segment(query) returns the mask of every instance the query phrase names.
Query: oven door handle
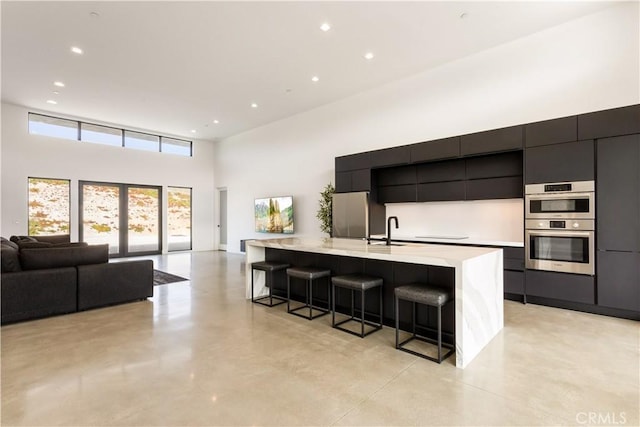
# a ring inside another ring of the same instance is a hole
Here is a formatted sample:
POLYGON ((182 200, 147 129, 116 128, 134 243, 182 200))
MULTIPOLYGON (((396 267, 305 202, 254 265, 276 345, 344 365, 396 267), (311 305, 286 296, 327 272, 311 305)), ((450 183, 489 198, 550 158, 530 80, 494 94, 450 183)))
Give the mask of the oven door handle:
POLYGON ((526 196, 529 200, 539 200, 560 199, 576 199, 574 198, 588 199, 592 198, 594 193, 590 193, 584 192, 586 193, 554 193, 534 194, 530 194, 526 196))
POLYGON ((540 236, 563 237, 585 237, 589 238, 594 235, 594 231, 578 231, 564 230, 560 231, 544 230, 545 231, 537 230, 526 230, 527 234, 530 236, 540 236))

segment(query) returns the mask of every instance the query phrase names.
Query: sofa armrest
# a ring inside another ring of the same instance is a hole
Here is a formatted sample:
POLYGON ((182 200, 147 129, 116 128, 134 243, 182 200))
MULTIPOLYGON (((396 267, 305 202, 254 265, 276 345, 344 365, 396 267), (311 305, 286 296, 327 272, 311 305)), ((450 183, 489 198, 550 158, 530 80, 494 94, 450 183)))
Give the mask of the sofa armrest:
POLYGON ((153 260, 140 260, 138 261, 131 261, 89 265, 77 265, 78 275, 78 310, 84 310, 92 308, 145 299, 153 295, 153 260))
POLYGON ((75 312, 77 308, 76 296, 77 292, 77 271, 75 267, 61 268, 3 273, 1 277, 1 324, 65 313, 75 312))

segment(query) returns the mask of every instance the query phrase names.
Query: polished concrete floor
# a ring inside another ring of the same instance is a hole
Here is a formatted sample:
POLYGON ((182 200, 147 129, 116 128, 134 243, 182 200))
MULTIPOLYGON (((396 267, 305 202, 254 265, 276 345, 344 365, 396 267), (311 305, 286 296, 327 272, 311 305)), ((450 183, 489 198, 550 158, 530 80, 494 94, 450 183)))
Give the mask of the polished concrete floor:
POLYGON ((244 300, 244 257, 220 252, 196 252, 153 257, 157 268, 192 280, 155 287, 155 297, 146 301, 1 327, 2 349, 2 426, 21 425, 125 426, 330 425, 478 425, 639 425, 639 323, 635 322, 533 305, 505 302, 505 328, 465 370, 456 369, 452 358, 440 365, 394 349, 394 331, 387 328, 362 339, 331 328, 329 315, 312 321, 286 314, 284 306, 268 308, 244 300))

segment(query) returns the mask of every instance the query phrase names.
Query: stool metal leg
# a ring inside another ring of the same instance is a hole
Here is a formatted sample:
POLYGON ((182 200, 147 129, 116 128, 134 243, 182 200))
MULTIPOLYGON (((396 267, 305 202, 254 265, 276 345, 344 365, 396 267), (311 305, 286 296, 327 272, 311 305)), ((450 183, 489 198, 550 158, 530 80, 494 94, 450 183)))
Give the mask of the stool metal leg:
POLYGON ((254 279, 255 271, 252 267, 251 272, 251 297, 252 303, 254 300, 254 279))
POLYGON ((412 302, 412 334, 414 338, 416 335, 416 316, 417 318, 416 309, 416 303, 414 302, 412 302))
POLYGON ((379 295, 379 319, 379 324, 382 325, 383 323, 383 293, 382 286, 380 286, 379 295))
POLYGON ((332 327, 335 327, 335 295, 336 289, 335 284, 332 283, 331 286, 331 290, 332 306, 331 304, 332 312, 332 327))
POLYGON ((441 306, 439 305, 437 309, 438 313, 437 323, 438 343, 438 363, 442 363, 442 339, 441 318, 441 306))
POLYGON ((290 277, 291 276, 287 275, 287 312, 291 313, 290 306, 291 297, 290 294, 290 277))
POLYGON ((273 279, 273 275, 274 275, 273 271, 270 271, 268 275, 266 273, 265 276, 265 283, 269 289, 269 297, 270 305, 273 305, 273 299, 272 288, 274 280, 273 279), (267 280, 267 275, 270 281, 266 282, 267 280))
POLYGON ((365 291, 364 289, 360 291, 361 295, 361 337, 364 337, 365 325, 365 318, 364 320, 365 314, 365 291))
POLYGON ((310 279, 308 282, 308 288, 307 286, 308 291, 307 298, 308 296, 307 302, 308 300, 309 310, 309 320, 311 320, 313 316, 313 280, 310 279))
POLYGON ((399 347, 399 301, 397 297, 398 296, 394 296, 395 322, 395 339, 396 349, 400 348, 399 347))

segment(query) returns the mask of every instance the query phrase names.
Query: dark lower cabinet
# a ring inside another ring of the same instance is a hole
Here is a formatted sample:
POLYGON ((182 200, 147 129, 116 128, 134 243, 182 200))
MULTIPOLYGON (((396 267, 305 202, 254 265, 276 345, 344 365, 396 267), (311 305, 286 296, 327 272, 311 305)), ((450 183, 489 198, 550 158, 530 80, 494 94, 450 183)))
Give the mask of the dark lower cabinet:
POLYGON ((601 306, 640 312, 640 253, 627 252, 599 251, 597 255, 597 304, 601 306))
POLYGON ((524 260, 524 248, 503 247, 504 289, 504 293, 514 295, 521 297, 525 295, 525 276, 524 271, 525 267, 524 260))
POLYGON ((595 281, 593 276, 534 270, 526 270, 525 274, 527 295, 586 304, 595 304, 595 281))

